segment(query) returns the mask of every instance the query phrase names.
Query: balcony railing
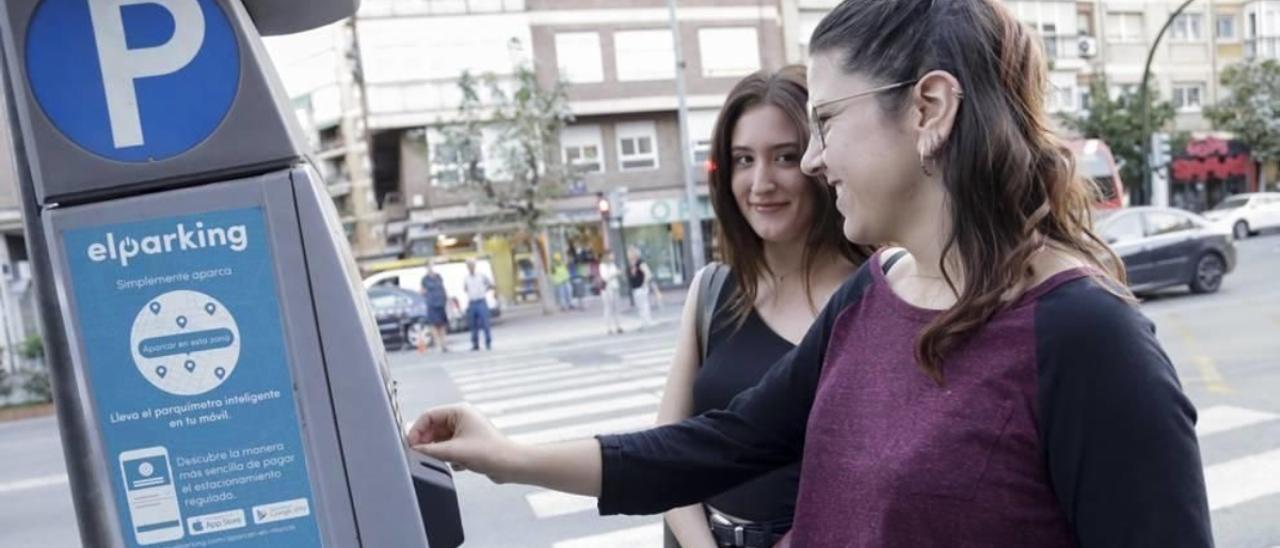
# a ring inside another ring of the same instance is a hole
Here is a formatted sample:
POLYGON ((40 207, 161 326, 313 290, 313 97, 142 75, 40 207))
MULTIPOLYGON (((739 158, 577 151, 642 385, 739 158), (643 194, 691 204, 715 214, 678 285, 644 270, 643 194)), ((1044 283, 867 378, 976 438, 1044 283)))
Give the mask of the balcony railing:
POLYGON ((1244 54, 1247 59, 1273 59, 1280 58, 1280 36, 1271 36, 1267 37, 1258 37, 1244 40, 1244 54))

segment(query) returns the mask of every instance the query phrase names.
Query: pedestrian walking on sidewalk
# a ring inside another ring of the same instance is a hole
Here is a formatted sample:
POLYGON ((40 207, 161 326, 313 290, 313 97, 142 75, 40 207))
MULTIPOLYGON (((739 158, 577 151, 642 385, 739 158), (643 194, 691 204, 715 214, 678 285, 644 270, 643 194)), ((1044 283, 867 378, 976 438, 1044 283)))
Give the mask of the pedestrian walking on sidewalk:
POLYGON ((479 334, 483 330, 485 350, 491 349, 492 341, 490 321, 490 312, 487 300, 487 293, 494 288, 493 282, 488 276, 477 272, 475 259, 468 259, 466 263, 468 274, 464 281, 464 287, 468 300, 468 307, 467 311, 471 337, 472 351, 479 351, 479 334))
POLYGON ((597 497, 599 514, 651 514, 693 504, 799 461, 801 473, 793 526, 784 541, 797 548, 955 546, 1099 547, 1106 546, 1210 547, 1214 545, 1194 407, 1183 391, 1174 367, 1125 284, 1124 264, 1091 228, 1092 183, 1078 175, 1071 152, 1057 137, 1045 105, 1048 71, 1040 37, 998 0, 844 0, 818 23, 809 42, 809 105, 812 133, 800 167, 834 187, 846 239, 862 243, 895 242, 902 247, 878 251, 832 297, 799 344, 727 407, 653 429, 556 444, 526 445, 505 437, 472 406, 451 406, 428 411, 411 427, 407 441, 418 450, 502 482, 524 483, 597 497))
POLYGON ((562 256, 557 252, 553 257, 550 275, 551 281, 555 288, 557 303, 561 311, 567 311, 573 309, 571 281, 571 276, 562 256))
POLYGON ((632 246, 628 251, 628 276, 632 298, 640 316, 642 329, 651 327, 653 324, 649 291, 653 278, 651 270, 642 258, 640 250, 632 246))
POLYGON ((616 265, 613 252, 606 251, 598 267, 601 284, 601 293, 604 321, 608 334, 623 333, 620 318, 620 312, 619 293, 621 289, 621 283, 622 273, 616 265))
POLYGON ((434 343, 441 352, 448 352, 446 339, 448 322, 447 311, 448 298, 441 275, 435 271, 432 263, 428 262, 426 272, 421 281, 421 287, 427 306, 427 321, 434 343))
MULTIPOLYGON (((852 244, 841 235, 842 217, 835 208, 835 191, 818 178, 804 175, 799 164, 809 141, 805 68, 793 65, 774 74, 758 73, 744 78, 729 93, 712 134, 711 157, 715 167, 709 175, 710 197, 720 229, 718 236, 724 263, 713 263, 696 274, 688 292, 672 364, 658 414, 658 424, 673 423, 711 410, 726 409, 735 397, 758 383, 785 354, 795 348, 834 291, 870 256, 871 249, 852 244)), ((736 527, 751 535, 750 548, 769 548, 791 528, 799 483, 800 463, 792 463, 690 506, 665 512, 666 547, 713 548, 732 541, 736 527)))

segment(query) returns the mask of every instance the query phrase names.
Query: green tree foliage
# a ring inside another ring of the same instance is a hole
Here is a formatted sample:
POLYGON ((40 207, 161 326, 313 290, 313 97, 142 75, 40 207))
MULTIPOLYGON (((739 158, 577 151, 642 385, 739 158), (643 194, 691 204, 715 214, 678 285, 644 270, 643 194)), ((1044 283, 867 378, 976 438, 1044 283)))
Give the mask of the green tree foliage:
POLYGON ((1219 129, 1230 132, 1250 147, 1252 158, 1260 165, 1280 160, 1280 62, 1269 60, 1231 65, 1222 71, 1220 81, 1226 92, 1217 104, 1205 108, 1203 114, 1219 129))
POLYGON ((511 77, 498 78, 490 74, 477 77, 464 71, 457 84, 462 98, 454 121, 436 125, 443 140, 435 149, 449 155, 450 163, 460 166, 457 184, 478 203, 496 208, 502 217, 516 220, 531 248, 541 301, 545 312, 552 313, 556 310, 543 258, 536 243, 541 230, 540 221, 547 216, 551 200, 564 194, 571 174, 560 160, 559 134, 573 118, 569 109, 566 84, 558 82, 548 87, 541 85, 533 68, 524 64, 517 64, 511 77))

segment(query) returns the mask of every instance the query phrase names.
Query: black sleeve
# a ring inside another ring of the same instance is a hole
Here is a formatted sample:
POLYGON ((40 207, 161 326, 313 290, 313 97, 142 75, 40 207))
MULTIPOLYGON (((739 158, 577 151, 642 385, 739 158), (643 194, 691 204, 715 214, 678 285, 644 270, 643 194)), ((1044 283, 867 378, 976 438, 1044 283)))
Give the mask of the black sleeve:
POLYGON ((1052 486, 1082 548, 1121 546, 1202 547, 1213 545, 1199 446, 1195 432, 1196 410, 1182 391, 1174 368, 1158 343, 1153 324, 1131 305, 1108 292, 1091 279, 1081 279, 1064 285, 1039 301, 1035 319, 1036 348, 1038 367, 1038 424, 1052 486))
POLYGON ((798 461, 804 444, 806 424, 833 326, 841 312, 856 302, 871 279, 864 267, 834 294, 800 344, 781 359, 757 385, 734 398, 726 410, 714 410, 673 424, 628 434, 598 436, 602 451, 602 487, 598 507, 601 514, 651 514, 701 501, 773 469, 798 461))

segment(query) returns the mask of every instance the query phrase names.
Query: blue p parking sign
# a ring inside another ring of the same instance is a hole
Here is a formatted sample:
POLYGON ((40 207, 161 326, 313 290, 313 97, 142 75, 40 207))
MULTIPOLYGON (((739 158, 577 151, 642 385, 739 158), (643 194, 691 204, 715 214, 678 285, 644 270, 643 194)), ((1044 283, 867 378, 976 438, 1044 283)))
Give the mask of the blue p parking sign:
POLYGON ((30 20, 27 36, 26 71, 35 100, 55 127, 72 142, 92 153, 108 159, 126 162, 145 162, 168 159, 188 151, 212 135, 231 109, 239 86, 240 66, 238 43, 229 20, 215 0, 44 0, 30 20))

